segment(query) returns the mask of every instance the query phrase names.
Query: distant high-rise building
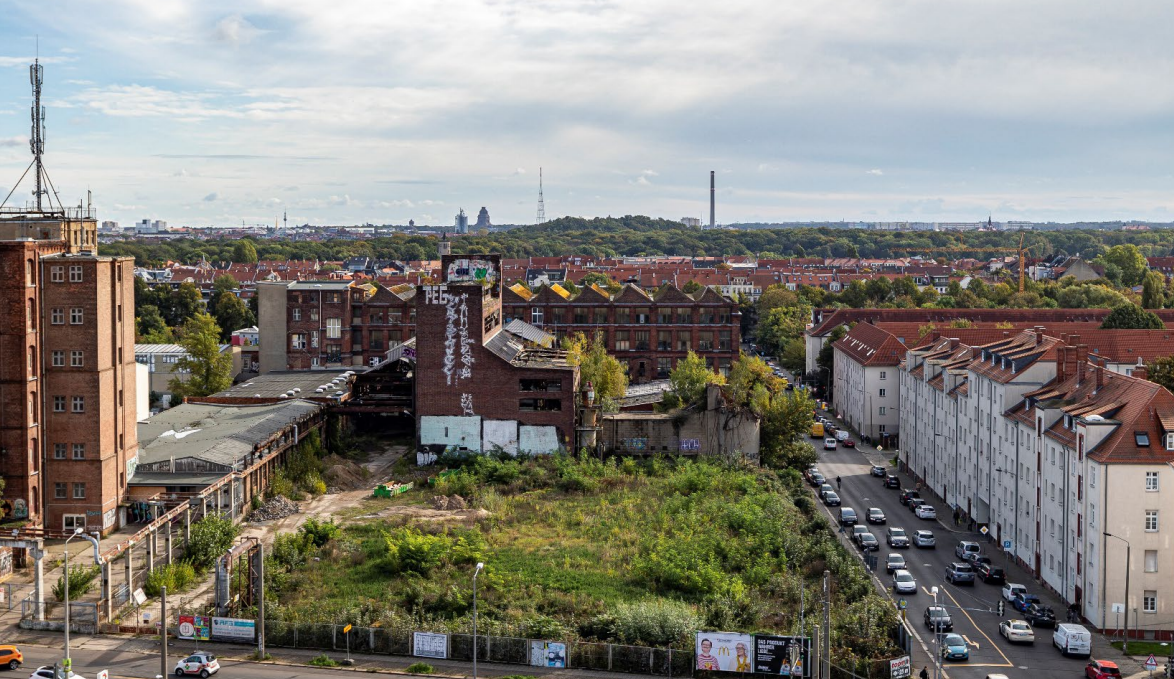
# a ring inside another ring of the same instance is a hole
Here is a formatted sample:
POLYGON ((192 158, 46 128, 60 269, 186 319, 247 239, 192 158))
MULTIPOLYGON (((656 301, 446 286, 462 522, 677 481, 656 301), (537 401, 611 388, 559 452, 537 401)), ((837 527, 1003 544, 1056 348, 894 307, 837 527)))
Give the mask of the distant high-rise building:
POLYGON ((455 229, 458 234, 468 234, 468 218, 462 207, 456 217, 455 222, 455 229))
POLYGON ((483 206, 479 212, 475 226, 476 229, 488 229, 492 226, 490 221, 490 217, 486 207, 483 206))
POLYGON ((683 225, 690 227, 700 227, 702 223, 700 218, 688 217, 684 217, 680 220, 683 225))

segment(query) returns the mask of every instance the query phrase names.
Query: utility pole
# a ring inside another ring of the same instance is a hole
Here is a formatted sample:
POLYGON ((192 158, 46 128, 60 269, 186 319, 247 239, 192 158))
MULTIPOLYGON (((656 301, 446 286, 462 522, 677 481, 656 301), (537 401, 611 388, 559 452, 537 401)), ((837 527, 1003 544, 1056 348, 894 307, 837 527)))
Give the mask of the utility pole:
POLYGON ((822 676, 826 679, 830 679, 831 664, 830 653, 830 571, 825 569, 823 580, 823 602, 824 606, 823 610, 822 639, 824 663, 824 670, 822 676))
POLYGON ((160 627, 161 641, 160 674, 165 677, 169 675, 168 664, 167 609, 167 591, 165 585, 161 588, 161 604, 160 627))
POLYGON ((257 556, 257 582, 256 586, 258 607, 258 623, 257 634, 258 654, 259 660, 264 660, 266 656, 265 647, 265 610, 264 557, 265 552, 263 544, 259 542, 257 556))

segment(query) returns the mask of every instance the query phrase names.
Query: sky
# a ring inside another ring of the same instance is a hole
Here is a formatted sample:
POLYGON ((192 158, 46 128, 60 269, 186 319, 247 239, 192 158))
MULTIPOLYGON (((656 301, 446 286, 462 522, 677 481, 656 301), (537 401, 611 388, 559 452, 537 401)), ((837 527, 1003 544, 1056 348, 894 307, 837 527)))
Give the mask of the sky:
MULTIPOLYGON (((29 163, 29 64, 38 49, 45 72, 46 166, 64 204, 77 204, 91 189, 100 217, 128 225, 146 217, 180 225, 273 224, 286 212, 290 224, 451 224, 459 208, 473 216, 485 205, 494 223, 534 223, 541 166, 547 217, 644 214, 708 219, 708 172, 716 171, 718 223, 844 220, 979 221, 1174 220, 1174 51, 1170 42, 1174 3, 1145 0, 983 0, 805 0, 801 2, 665 0, 200 0, 0 0, 0 198, 8 193, 29 163)), ((9 203, 27 201, 32 189, 22 183, 9 203)))

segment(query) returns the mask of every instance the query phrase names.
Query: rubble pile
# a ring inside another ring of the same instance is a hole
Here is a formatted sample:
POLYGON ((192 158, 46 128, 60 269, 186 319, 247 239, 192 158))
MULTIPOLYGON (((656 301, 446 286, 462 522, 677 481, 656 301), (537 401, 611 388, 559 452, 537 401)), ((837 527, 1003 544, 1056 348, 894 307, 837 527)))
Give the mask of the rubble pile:
POLYGON ((268 501, 259 508, 251 513, 250 518, 251 521, 270 521, 285 518, 300 511, 298 505, 283 496, 279 496, 268 501))

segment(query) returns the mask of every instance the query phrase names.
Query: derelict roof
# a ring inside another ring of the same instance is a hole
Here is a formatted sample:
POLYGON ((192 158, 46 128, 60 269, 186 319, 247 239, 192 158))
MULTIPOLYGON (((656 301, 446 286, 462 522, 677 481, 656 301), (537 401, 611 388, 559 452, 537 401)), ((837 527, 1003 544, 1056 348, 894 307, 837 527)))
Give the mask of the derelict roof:
POLYGON ((324 405, 299 399, 274 404, 256 405, 232 405, 184 403, 160 413, 137 425, 140 465, 182 458, 199 458, 218 465, 233 466, 252 451, 255 446, 267 440, 290 424, 322 409, 324 405))
POLYGON ((349 394, 351 381, 355 370, 324 370, 273 371, 259 375, 211 396, 215 398, 279 398, 290 391, 300 389, 292 398, 328 398, 338 391, 343 391, 349 394), (336 385, 320 393, 314 392, 319 386, 328 385, 339 378, 343 378, 336 385))

